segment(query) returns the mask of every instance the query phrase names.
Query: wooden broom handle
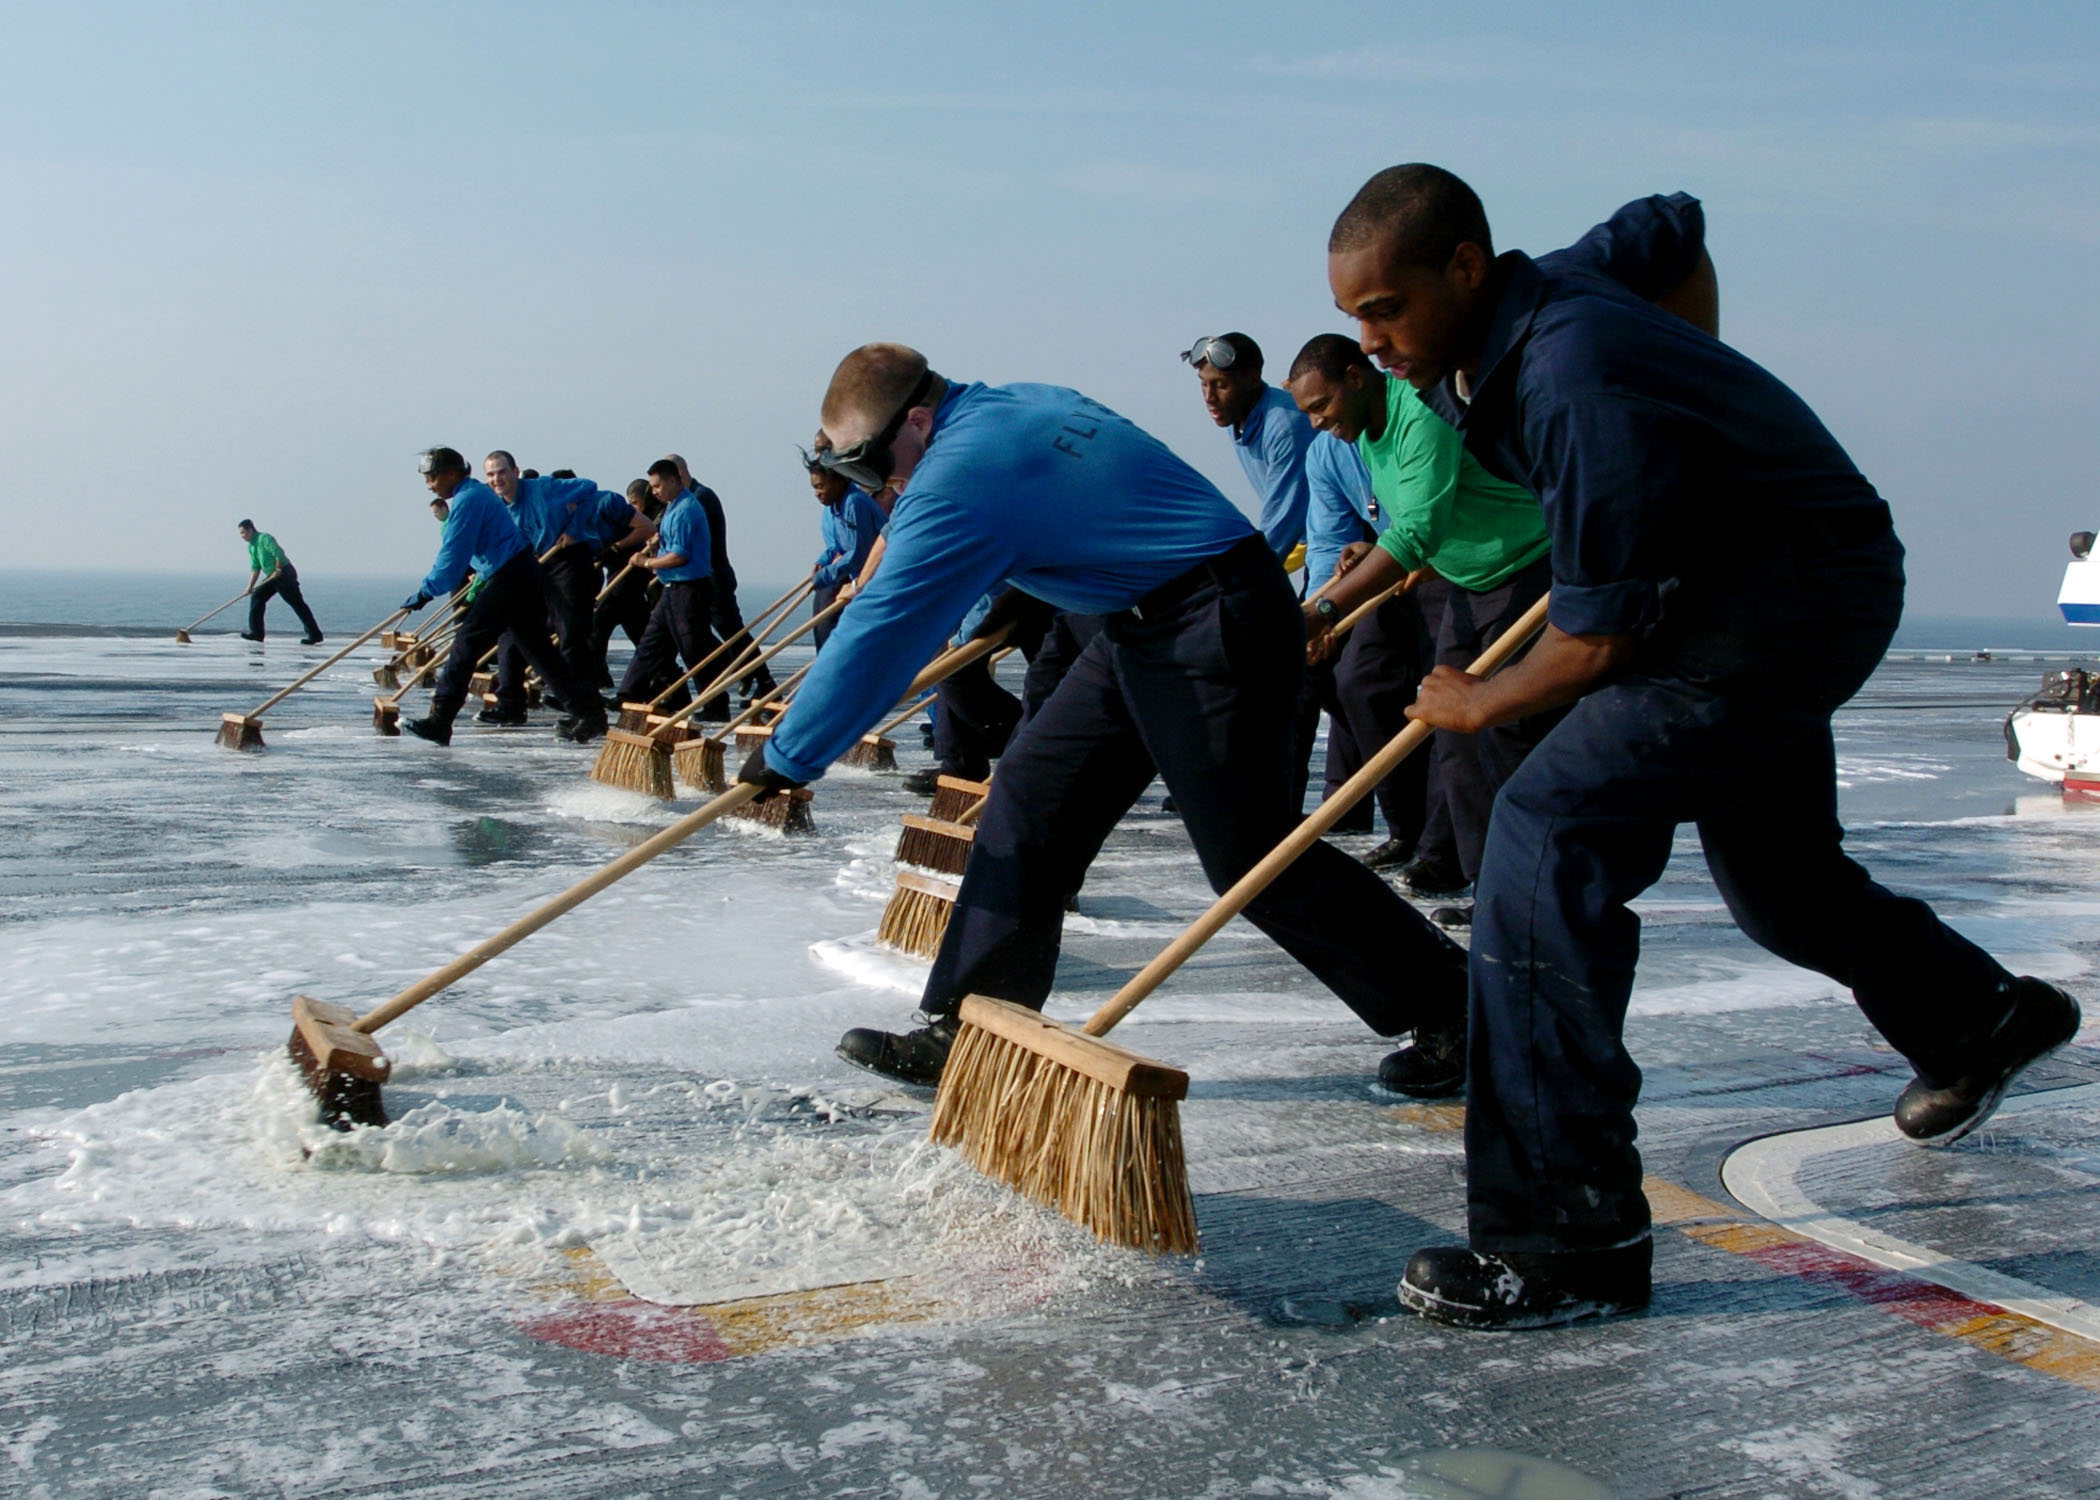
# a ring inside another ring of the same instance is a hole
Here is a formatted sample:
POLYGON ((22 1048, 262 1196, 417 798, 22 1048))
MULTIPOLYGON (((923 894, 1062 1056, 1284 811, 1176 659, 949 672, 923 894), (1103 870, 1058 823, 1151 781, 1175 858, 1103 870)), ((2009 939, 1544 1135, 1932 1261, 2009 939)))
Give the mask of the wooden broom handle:
MULTIPOLYGON (((768 662, 793 643, 842 610, 849 601, 838 600, 818 613, 744 666, 738 675, 745 675, 768 662)), ((655 727, 662 728, 683 723, 699 711, 712 698, 710 694, 695 697, 689 704, 667 718, 664 724, 655 727)), ((769 704, 780 695, 777 690, 751 705, 755 710, 769 704)))
MULTIPOLYGON (((1084 1034, 1098 1037, 1107 1033, 1365 797, 1434 731, 1432 725, 1416 720, 1401 731, 1275 848, 1212 904, 1205 913, 1137 974, 1085 1023, 1084 1034)), ((1550 597, 1541 597, 1467 669, 1472 676, 1489 676, 1533 637, 1545 622, 1550 597)))
POLYGON ((301 676, 264 702, 245 717, 252 719, 260 718, 266 711, 280 702, 409 614, 410 610, 402 609, 387 617, 324 661, 301 676))
POLYGON ((752 722, 759 714, 772 707, 799 685, 811 668, 807 663, 749 705, 715 732, 705 737, 708 742, 722 744, 738 729, 752 722))
POLYGON ((249 589, 244 590, 179 631, 178 634, 184 634, 197 628, 251 594, 249 589))
MULTIPOLYGON (((739 654, 738 661, 758 644, 758 636, 753 633, 753 627, 764 621, 777 609, 781 611, 780 619, 814 587, 813 578, 792 589, 761 611, 745 628, 745 633, 754 635, 739 654)), ((730 648, 734 635, 721 643, 714 650, 676 679, 647 704, 648 709, 654 711, 680 689, 717 661, 730 648)), ((717 682, 711 692, 700 694, 700 701, 706 701, 725 684, 717 682)), ((768 634, 780 621, 776 619, 765 624, 764 631, 768 634)))
POLYGON ((932 701, 933 695, 929 693, 915 697, 903 710, 874 728, 870 733, 879 738, 885 736, 915 714, 923 709, 928 702, 932 701))
MULTIPOLYGON (((721 671, 697 697, 704 701, 724 691, 740 678, 749 676, 759 664, 751 658, 764 648, 772 631, 787 619, 793 608, 808 593, 815 589, 812 580, 800 585, 786 601, 777 601, 758 617, 762 621, 777 607, 780 611, 778 616, 766 622, 762 630, 754 629, 757 621, 747 625, 741 633, 746 637, 745 643, 729 666, 721 671)), ((709 661, 720 654, 719 650, 710 654, 709 661)), ((730 643, 726 640, 720 649, 726 650, 730 643)))
POLYGON ((757 798, 763 789, 754 784, 740 783, 607 864, 582 881, 357 1020, 352 1028, 362 1033, 372 1033, 470 973, 729 812, 757 798))

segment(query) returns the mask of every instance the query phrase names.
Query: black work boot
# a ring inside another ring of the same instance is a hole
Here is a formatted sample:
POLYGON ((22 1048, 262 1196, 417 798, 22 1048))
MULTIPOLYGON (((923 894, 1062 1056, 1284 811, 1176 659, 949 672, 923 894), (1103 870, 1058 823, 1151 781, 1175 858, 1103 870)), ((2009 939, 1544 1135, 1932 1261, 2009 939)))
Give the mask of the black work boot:
POLYGON ((1471 902, 1435 908, 1430 914, 1430 921, 1448 931, 1470 929, 1473 919, 1473 905, 1471 902))
POLYGON ((938 767, 927 767, 906 775, 901 782, 901 788, 908 793, 915 795, 931 795, 938 790, 938 781, 941 773, 938 767))
POLYGON ((490 705, 483 708, 476 716, 476 722, 487 725, 510 727, 525 726, 528 721, 526 709, 520 707, 514 708, 501 705, 490 705))
POLYGON ((1378 1083, 1387 1090, 1417 1099, 1449 1098, 1463 1092, 1466 1080, 1466 1049, 1467 1029, 1463 1009, 1452 1023, 1439 1027, 1417 1027, 1409 1045, 1384 1057, 1378 1071, 1378 1083))
POLYGON ((1617 1316, 1644 1310, 1651 1298, 1652 1240, 1647 1235, 1632 1244, 1605 1250, 1551 1253, 1479 1252, 1457 1246, 1428 1248, 1412 1256, 1397 1291, 1404 1307, 1434 1321, 1468 1329, 1507 1330, 1547 1328, 1592 1318, 1617 1316))
POLYGON ((452 735, 452 720, 434 713, 426 717, 409 719, 402 722, 401 728, 411 734, 440 746, 449 746, 452 735))
POLYGON ((845 1033, 835 1049, 839 1057, 869 1070, 905 1083, 928 1087, 937 1086, 960 1024, 955 1016, 925 1017, 929 1024, 901 1035, 870 1028, 854 1028, 845 1033))
POLYGON ((1361 857, 1363 863, 1374 871, 1405 866, 1413 856, 1414 846, 1412 841, 1404 841, 1396 837, 1388 837, 1361 857))
POLYGON ((557 722, 556 731, 560 738, 578 744, 584 744, 603 735, 608 728, 608 720, 602 712, 592 719, 573 715, 564 717, 557 722))
POLYGON ((1917 1077, 1901 1092, 1892 1114, 1903 1135, 1922 1145, 1948 1146, 1986 1122, 2001 1103, 2009 1087, 2024 1070, 2057 1051, 2074 1037, 2081 1023, 2081 1008, 2064 990, 2039 979, 2022 976, 2011 981, 2012 1009, 1996 1030, 1969 1049, 1968 1071, 1948 1085, 1936 1087, 1917 1077))
POLYGON ((1395 878, 1402 889, 1414 896, 1429 898, 1455 896, 1464 892, 1469 884, 1456 864, 1428 855, 1418 855, 1401 868, 1395 878))

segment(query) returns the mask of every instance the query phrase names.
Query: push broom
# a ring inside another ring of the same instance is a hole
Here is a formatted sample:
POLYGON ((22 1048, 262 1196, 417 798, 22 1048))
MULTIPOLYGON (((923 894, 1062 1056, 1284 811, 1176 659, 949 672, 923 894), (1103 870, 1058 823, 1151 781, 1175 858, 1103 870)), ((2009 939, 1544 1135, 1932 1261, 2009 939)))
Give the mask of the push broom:
MULTIPOLYGON (((807 580, 760 611, 745 627, 745 641, 727 672, 719 673, 710 692, 700 695, 700 703, 710 700, 738 678, 749 674, 752 669, 745 660, 760 651, 771 633, 815 586, 807 580)), ((622 703, 618 728, 631 733, 646 732, 670 699, 705 671, 716 665, 738 637, 730 636, 647 703, 622 703)))
POLYGON ((429 629, 413 633, 383 632, 381 646, 394 650, 395 654, 385 663, 373 669, 375 685, 390 689, 401 687, 399 672, 405 669, 414 670, 434 658, 437 650, 461 625, 468 605, 467 598, 468 586, 463 585, 448 598, 443 619, 429 629))
POLYGON ((182 644, 192 644, 190 633, 243 599, 249 597, 250 590, 244 589, 240 593, 175 633, 176 642, 182 644))
MULTIPOLYGON (((946 1062, 929 1135, 935 1142, 955 1146, 978 1168, 1091 1229, 1100 1240, 1157 1253, 1194 1253, 1198 1237, 1180 1135, 1178 1102, 1187 1095, 1188 1074, 1100 1039, 1432 735, 1431 726, 1417 720, 1395 737, 1084 1024, 1077 1028, 1016 1004, 973 994, 963 999, 959 1032, 946 1062)), ((1544 622, 1549 600, 1541 598, 1467 669, 1476 677, 1491 674, 1528 642, 1544 622)))
POLYGON ((878 771, 895 770, 895 742, 888 737, 891 732, 926 706, 932 700, 933 694, 927 694, 910 703, 907 707, 863 736, 842 758, 842 763, 878 771))
POLYGON ((877 944, 930 962, 938 954, 960 887, 959 877, 974 837, 974 826, 988 798, 989 783, 968 783, 983 788, 972 803, 951 819, 937 820, 906 815, 897 855, 898 863, 908 866, 897 871, 895 888, 883 912, 876 933, 877 944), (935 833, 932 849, 924 850, 913 844, 916 825, 929 826, 935 833), (955 863, 952 856, 958 844, 963 863, 955 863), (928 869, 909 868, 923 863, 928 869))
POLYGON ((297 995, 292 1004, 294 1027, 287 1050, 320 1103, 322 1118, 339 1129, 388 1123, 381 1090, 390 1073, 390 1063, 374 1036, 378 1030, 726 814, 761 795, 761 787, 742 783, 621 855, 584 880, 363 1016, 337 1005, 297 995))
POLYGON ((246 714, 224 713, 217 734, 217 742, 227 748, 237 750, 264 748, 262 715, 411 612, 404 609, 395 612, 246 714))
MULTIPOLYGON (((667 800, 675 796, 671 746, 683 738, 683 726, 712 697, 712 692, 696 697, 681 710, 661 720, 652 717, 645 732, 610 729, 590 774, 599 782, 667 800)), ((730 669, 736 675, 748 675, 843 608, 847 601, 836 601, 743 666, 730 669)), ((720 790, 720 740, 712 740, 712 760, 716 768, 713 780, 693 771, 684 772, 688 781, 711 790, 720 790)), ((776 691, 756 701, 730 727, 746 723, 780 692, 776 691)), ((705 773, 709 752, 703 752, 698 771, 705 773)))

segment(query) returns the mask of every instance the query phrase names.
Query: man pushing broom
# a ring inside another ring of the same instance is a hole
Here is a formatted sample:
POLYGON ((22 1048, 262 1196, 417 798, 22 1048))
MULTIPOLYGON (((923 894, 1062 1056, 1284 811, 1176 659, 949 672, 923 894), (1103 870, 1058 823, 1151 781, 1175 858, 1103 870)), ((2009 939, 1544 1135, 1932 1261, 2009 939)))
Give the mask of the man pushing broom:
MULTIPOLYGON (((1292 713, 1305 667, 1299 608, 1274 552, 1209 482, 1136 425, 1069 388, 950 383, 904 345, 869 344, 849 354, 834 373, 821 413, 830 447, 818 461, 866 491, 897 490, 882 568, 846 612, 782 722, 742 769, 741 780, 780 790, 812 781, 888 711, 973 599, 1006 579, 1059 609, 1107 617, 1107 624, 1008 748, 980 822, 959 895, 921 1004, 924 1025, 902 1034, 855 1028, 837 1048, 845 1059, 911 1084, 937 1083, 955 1038, 962 998, 974 992, 1040 1010, 1053 980, 1065 901, 1115 825, 1157 774, 1165 779, 1213 887, 1222 892, 1289 834, 1292 713)), ((1455 1024, 1465 1002, 1465 954, 1359 862, 1319 843, 1263 891, 1245 913, 1383 1036, 1455 1024)))

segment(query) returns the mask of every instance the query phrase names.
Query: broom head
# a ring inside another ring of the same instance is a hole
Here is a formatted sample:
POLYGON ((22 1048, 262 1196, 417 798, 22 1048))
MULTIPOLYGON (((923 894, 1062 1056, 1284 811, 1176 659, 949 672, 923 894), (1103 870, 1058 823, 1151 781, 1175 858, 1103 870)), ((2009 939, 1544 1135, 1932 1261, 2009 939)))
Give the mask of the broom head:
POLYGON ((862 736, 841 758, 844 764, 877 771, 896 770, 895 741, 873 733, 862 736))
POLYGON ((740 756, 746 756, 756 749, 768 742, 773 731, 771 725, 751 724, 739 727, 735 733, 736 750, 740 756))
POLYGON ((182 644, 192 644, 191 638, 187 630, 183 629, 178 629, 175 636, 176 642, 182 644))
POLYGON ((726 758, 722 742, 709 738, 698 738, 681 743, 672 754, 673 765, 678 779, 688 785, 713 794, 727 791, 726 758))
POLYGON ((373 669, 373 679, 376 685, 388 690, 397 690, 401 685, 398 669, 395 664, 390 663, 373 669))
POLYGON ((398 737, 400 710, 397 700, 385 697, 374 697, 373 721, 375 732, 384 737, 398 737))
POLYGON ((916 866, 952 875, 963 874, 974 842, 974 827, 914 814, 904 814, 902 820, 903 826, 895 858, 901 864, 916 866))
POLYGON ((959 882, 939 879, 909 871, 900 871, 896 878, 896 887, 883 913, 876 935, 879 945, 931 962, 937 956, 959 889, 959 882))
POLYGON ((391 650, 401 649, 414 638, 407 633, 389 630, 381 632, 379 640, 382 649, 391 650))
POLYGON ((972 995, 963 1000, 960 1029, 944 1069, 929 1135, 936 1143, 954 1146, 976 1167, 1093 1231, 1100 1240, 1154 1253, 1195 1253, 1198 1241, 1180 1134, 1178 1102, 1187 1095, 1188 1075, 1009 1002, 972 995))
POLYGON ((761 801, 747 802, 731 809, 727 816, 755 822, 792 834, 815 832, 814 823, 810 811, 813 793, 809 788, 794 788, 761 801))
POLYGON ((590 773, 592 779, 598 782, 666 800, 674 797, 670 752, 653 737, 609 728, 590 773))
POLYGON ((347 1130, 353 1125, 385 1126, 388 1122, 381 1096, 381 1086, 390 1074, 390 1062, 372 1037, 355 1029, 356 1014, 343 1007, 297 995, 292 1006, 294 1026, 287 1049, 319 1103, 323 1120, 338 1130, 347 1130))
POLYGON ((928 810, 928 816, 938 820, 953 821, 984 798, 990 790, 990 781, 976 781, 941 775, 928 810))
POLYGON ((224 713, 216 737, 219 744, 227 749, 244 750, 265 748, 260 719, 237 713, 224 713))
POLYGON ((647 729, 654 712, 649 704, 622 701, 616 727, 629 732, 638 733, 647 729))

